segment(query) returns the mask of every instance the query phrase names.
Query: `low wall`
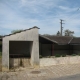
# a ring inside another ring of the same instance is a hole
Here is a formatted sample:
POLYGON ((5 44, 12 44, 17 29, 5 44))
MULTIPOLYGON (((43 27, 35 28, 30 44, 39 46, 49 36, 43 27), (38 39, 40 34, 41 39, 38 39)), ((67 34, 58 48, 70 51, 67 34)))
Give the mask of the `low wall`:
POLYGON ((55 65, 64 64, 75 64, 80 63, 80 56, 68 56, 70 57, 65 57, 53 58, 41 58, 40 61, 40 67, 47 66, 55 65))
POLYGON ((26 58, 10 58, 9 62, 10 68, 21 67, 19 66, 28 67, 30 66, 30 59, 26 58))

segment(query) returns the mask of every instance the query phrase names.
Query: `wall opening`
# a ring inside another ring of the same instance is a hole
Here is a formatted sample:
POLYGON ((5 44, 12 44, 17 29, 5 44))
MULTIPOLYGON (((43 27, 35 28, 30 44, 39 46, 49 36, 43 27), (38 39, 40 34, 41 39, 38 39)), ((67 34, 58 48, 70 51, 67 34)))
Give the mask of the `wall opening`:
POLYGON ((33 41, 9 41, 9 64, 10 68, 12 68, 21 66, 26 67, 30 66, 30 61, 32 49, 33 41))

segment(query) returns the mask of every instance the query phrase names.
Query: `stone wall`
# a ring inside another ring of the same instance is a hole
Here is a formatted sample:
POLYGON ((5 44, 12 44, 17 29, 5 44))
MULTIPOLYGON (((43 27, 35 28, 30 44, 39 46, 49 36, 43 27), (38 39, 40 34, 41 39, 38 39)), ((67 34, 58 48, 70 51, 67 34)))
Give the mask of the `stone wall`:
POLYGON ((49 66, 54 65, 67 64, 75 64, 80 63, 80 56, 68 56, 70 57, 65 57, 53 58, 41 58, 40 61, 40 67, 49 66))

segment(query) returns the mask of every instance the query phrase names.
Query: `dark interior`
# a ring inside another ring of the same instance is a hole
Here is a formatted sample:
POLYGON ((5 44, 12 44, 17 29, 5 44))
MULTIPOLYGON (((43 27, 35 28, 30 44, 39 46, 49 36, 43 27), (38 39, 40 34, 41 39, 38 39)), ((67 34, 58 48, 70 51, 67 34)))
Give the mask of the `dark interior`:
POLYGON ((34 42, 30 41, 10 41, 9 44, 9 52, 10 58, 20 58, 24 57, 25 59, 25 57, 30 58, 32 46, 32 43, 34 42))

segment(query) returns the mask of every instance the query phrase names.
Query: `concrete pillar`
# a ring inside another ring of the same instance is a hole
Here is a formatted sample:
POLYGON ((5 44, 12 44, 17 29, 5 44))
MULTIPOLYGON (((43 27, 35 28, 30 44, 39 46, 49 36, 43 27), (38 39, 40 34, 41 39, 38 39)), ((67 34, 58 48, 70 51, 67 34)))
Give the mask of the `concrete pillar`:
POLYGON ((4 41, 1 43, 3 43, 2 48, 2 71, 9 71, 9 41, 2 40, 4 41))
POLYGON ((33 41, 32 49, 31 56, 31 65, 35 68, 39 67, 39 62, 40 64, 39 59, 39 41, 33 41))

